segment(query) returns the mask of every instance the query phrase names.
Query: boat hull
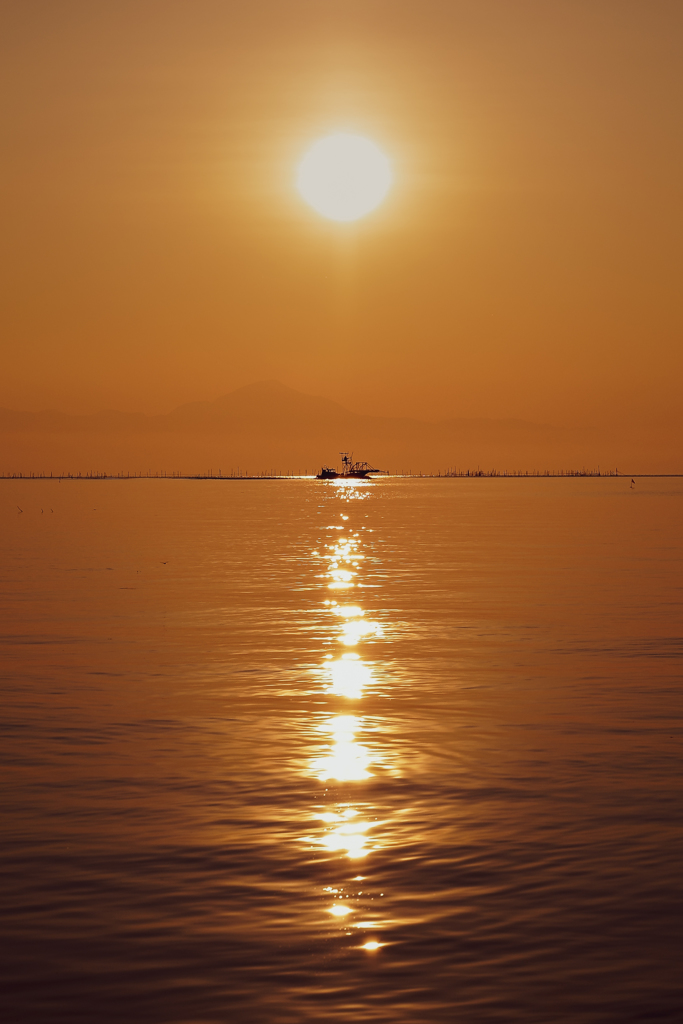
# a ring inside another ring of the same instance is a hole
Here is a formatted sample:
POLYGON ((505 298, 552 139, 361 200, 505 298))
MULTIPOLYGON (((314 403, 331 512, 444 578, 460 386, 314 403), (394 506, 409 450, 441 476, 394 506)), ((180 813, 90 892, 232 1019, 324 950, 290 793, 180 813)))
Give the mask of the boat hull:
POLYGON ((338 479, 342 480, 347 479, 360 479, 371 480, 372 478, 366 474, 341 474, 337 473, 335 474, 317 474, 315 479, 324 480, 334 480, 338 479))

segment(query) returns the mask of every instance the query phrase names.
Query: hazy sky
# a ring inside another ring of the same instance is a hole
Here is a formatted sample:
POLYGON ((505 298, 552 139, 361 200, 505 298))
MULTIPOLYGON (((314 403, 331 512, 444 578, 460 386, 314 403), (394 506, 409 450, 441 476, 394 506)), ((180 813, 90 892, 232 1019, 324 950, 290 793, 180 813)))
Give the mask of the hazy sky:
POLYGON ((680 418, 683 142, 683 4, 678 0, 374 0, 5 0, 0 17, 3 142, 3 350, 0 405, 28 409, 164 411, 183 401, 212 398, 257 379, 274 378, 305 391, 329 394, 357 411, 424 416, 515 416, 564 424, 680 418), (293 187, 297 162, 312 140, 342 128, 374 139, 394 162, 395 187, 379 210, 350 226, 327 221, 305 206, 293 187))

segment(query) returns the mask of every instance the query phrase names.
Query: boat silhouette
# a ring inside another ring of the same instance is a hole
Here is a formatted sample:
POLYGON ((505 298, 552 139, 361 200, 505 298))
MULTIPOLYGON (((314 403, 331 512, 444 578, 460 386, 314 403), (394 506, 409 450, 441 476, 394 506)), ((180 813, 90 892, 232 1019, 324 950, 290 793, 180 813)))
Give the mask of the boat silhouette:
POLYGON ((342 462, 343 468, 341 472, 331 467, 323 466, 316 478, 325 480, 334 479, 367 479, 370 474, 387 472, 385 471, 376 469, 366 462, 353 462, 353 453, 341 452, 342 462))

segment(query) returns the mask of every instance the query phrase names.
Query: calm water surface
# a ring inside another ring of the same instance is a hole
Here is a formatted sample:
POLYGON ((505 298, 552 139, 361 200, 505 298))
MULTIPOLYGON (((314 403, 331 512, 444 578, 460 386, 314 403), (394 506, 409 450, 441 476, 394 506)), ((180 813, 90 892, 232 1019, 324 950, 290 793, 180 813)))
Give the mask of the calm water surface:
POLYGON ((683 480, 558 480, 383 480, 372 483, 167 481, 3 481, 0 485, 4 1021, 82 1024, 295 1024, 318 1021, 399 1024, 438 1022, 677 1022, 683 1019, 681 972, 681 687, 683 656, 683 480))

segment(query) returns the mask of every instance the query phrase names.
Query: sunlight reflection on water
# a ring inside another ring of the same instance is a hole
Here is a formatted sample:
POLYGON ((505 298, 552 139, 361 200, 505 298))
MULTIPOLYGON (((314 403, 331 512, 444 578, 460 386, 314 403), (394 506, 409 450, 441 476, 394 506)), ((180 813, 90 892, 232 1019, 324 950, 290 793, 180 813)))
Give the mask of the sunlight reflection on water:
MULTIPOLYGON (((312 761, 310 769, 321 783, 360 783, 372 777, 371 764, 380 757, 368 742, 359 742, 356 736, 364 730, 363 718, 356 714, 333 714, 319 728, 319 732, 330 735, 331 745, 326 752, 312 761)), ((314 843, 347 859, 358 860, 382 849, 381 834, 376 831, 384 822, 378 821, 379 808, 374 806, 375 818, 371 820, 352 805, 354 796, 348 791, 349 803, 332 807, 317 815, 323 826, 323 834, 312 839, 314 843)), ((324 689, 329 695, 349 701, 355 708, 372 687, 374 679, 372 670, 355 649, 335 659, 327 654, 323 672, 330 681, 324 689)), ((326 545, 324 558, 327 562, 327 589, 342 590, 362 583, 362 567, 366 557, 359 531, 354 532, 352 523, 346 535, 326 545)), ((366 619, 366 610, 359 604, 338 604, 336 600, 322 599, 322 605, 330 612, 330 632, 346 647, 358 648, 366 639, 383 637, 382 624, 366 619)), ((346 894, 340 881, 336 886, 324 886, 323 891, 338 893, 338 901, 326 911, 344 922, 361 908, 354 903, 341 902, 346 894)), ((368 497, 367 482, 335 482, 333 486, 341 499, 348 502, 368 497)), ((378 918, 351 922, 356 929, 381 928, 382 921, 378 918)), ((372 953, 381 945, 374 939, 356 947, 372 953)), ((346 524, 350 519, 350 514, 341 513, 340 517, 346 524)), ((317 549, 312 556, 317 559, 321 557, 317 549)), ((339 526, 329 526, 328 530, 339 530, 339 526)), ((385 749, 382 756, 385 762, 388 756, 385 749)))

